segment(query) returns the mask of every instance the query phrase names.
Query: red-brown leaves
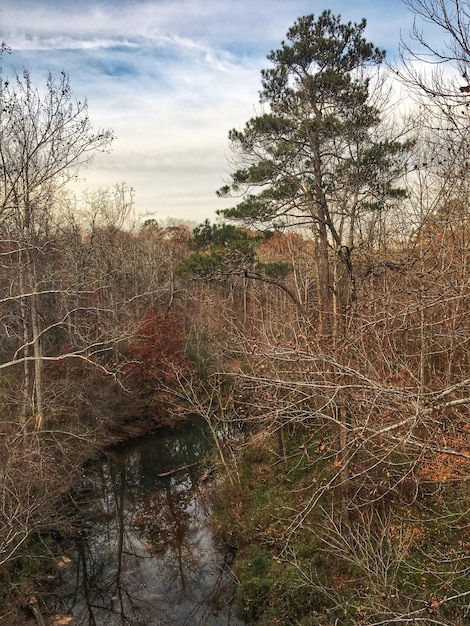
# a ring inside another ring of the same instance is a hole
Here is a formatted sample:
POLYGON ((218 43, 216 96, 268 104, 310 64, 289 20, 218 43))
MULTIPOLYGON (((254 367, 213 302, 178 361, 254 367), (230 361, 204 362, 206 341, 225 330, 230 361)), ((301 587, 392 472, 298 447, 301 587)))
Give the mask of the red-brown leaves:
POLYGON ((191 371, 192 365, 184 349, 183 329, 180 320, 170 312, 163 314, 157 306, 151 306, 147 310, 128 345, 128 352, 129 358, 124 370, 127 376, 136 383, 146 386, 150 383, 160 386, 161 384, 168 385, 174 384, 179 377, 191 371))

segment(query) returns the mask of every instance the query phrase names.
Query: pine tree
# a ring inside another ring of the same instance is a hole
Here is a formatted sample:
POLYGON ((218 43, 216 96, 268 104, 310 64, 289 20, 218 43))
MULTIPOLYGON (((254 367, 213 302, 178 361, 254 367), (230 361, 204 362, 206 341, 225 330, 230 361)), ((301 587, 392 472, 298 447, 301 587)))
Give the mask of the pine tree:
POLYGON ((219 211, 224 217, 250 225, 282 228, 295 225, 311 228, 317 243, 317 279, 320 329, 326 335, 332 332, 334 318, 348 310, 355 296, 353 261, 353 251, 361 244, 360 231, 364 221, 381 212, 405 193, 398 185, 410 143, 398 141, 381 134, 381 110, 371 99, 373 71, 384 62, 385 52, 363 38, 366 22, 343 24, 340 17, 325 11, 315 20, 314 14, 299 18, 289 30, 281 48, 267 55, 274 67, 262 70, 261 113, 247 122, 243 130, 231 130, 228 137, 241 166, 232 173, 230 183, 218 191, 219 196, 243 195, 244 199, 235 207, 219 211))

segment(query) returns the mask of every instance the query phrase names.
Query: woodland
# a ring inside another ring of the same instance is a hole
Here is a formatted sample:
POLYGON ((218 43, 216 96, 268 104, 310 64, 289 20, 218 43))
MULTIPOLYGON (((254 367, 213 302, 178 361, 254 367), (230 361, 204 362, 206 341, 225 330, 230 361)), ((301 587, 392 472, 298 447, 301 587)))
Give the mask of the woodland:
POLYGON ((400 64, 389 65, 384 51, 366 40, 366 21, 346 23, 328 11, 298 18, 262 72, 259 111, 244 127, 229 131, 233 170, 229 181, 217 192, 221 199, 239 197, 236 207, 220 210, 220 220, 190 229, 187 225, 136 220, 133 191, 124 184, 74 198, 66 185, 98 152, 110 149, 112 130, 93 131, 86 102, 75 101, 67 73, 49 77, 46 86, 34 87, 28 73, 10 79, 0 74, 0 623, 11 624, 18 608, 35 615, 34 580, 45 571, 52 540, 75 532, 68 508, 84 464, 113 442, 180 423, 191 415, 203 416, 214 436, 218 480, 214 493, 214 526, 221 541, 235 551, 236 611, 248 624, 307 626, 411 624, 454 626, 470 623, 470 204, 470 115, 470 3, 466 0, 405 0, 417 18, 410 43, 402 42, 400 64), (426 22, 441 30, 443 45, 435 49, 422 32, 426 22))

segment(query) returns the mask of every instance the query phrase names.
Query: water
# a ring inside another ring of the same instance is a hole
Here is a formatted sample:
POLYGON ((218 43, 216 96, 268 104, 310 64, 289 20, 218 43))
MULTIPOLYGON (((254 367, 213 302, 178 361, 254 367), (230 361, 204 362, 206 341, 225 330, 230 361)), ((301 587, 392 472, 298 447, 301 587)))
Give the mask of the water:
POLYGON ((72 562, 62 568, 64 581, 56 612, 75 616, 72 624, 104 626, 135 624, 147 626, 240 626, 244 623, 236 618, 230 608, 233 586, 228 559, 216 544, 210 525, 209 483, 201 479, 207 470, 204 463, 211 448, 210 438, 201 426, 192 423, 179 430, 154 435, 115 448, 84 477, 87 493, 78 504, 89 528, 78 542, 72 562))

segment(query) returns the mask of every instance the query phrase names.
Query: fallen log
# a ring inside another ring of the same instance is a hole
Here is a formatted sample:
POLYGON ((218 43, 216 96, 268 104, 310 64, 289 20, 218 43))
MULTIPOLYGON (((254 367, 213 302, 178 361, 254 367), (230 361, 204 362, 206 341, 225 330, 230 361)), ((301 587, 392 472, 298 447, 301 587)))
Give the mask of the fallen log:
POLYGON ((198 462, 200 461, 188 464, 178 467, 166 472, 160 473, 157 475, 160 477, 164 477, 172 475, 178 472, 198 465, 201 462, 198 462))

